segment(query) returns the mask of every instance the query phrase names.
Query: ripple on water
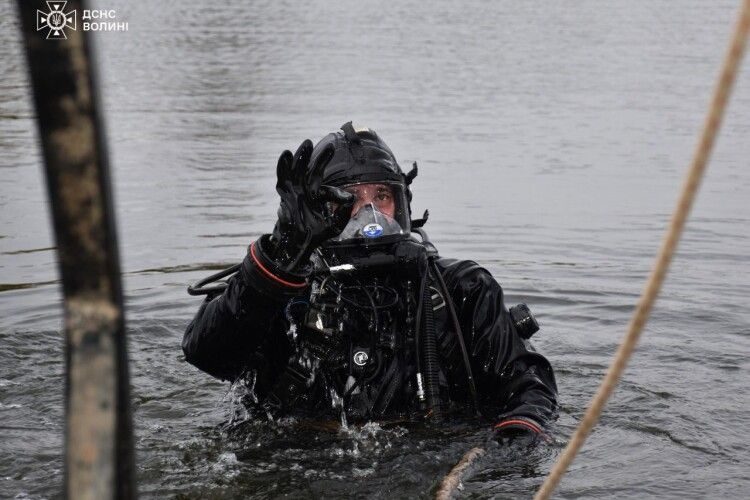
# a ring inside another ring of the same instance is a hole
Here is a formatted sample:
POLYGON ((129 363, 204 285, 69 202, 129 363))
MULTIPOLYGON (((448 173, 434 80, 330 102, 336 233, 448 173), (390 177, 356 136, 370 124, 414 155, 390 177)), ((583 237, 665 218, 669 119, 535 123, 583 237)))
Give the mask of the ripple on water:
MULTIPOLYGON (((644 1, 564 4, 529 2, 400 2, 396 7, 362 2, 354 10, 315 0, 300 18, 295 6, 279 3, 180 4, 107 1, 131 25, 130 33, 102 33, 98 40, 125 283, 140 492, 143 497, 229 498, 234 497, 432 497, 436 482, 471 446, 488 446, 490 451, 464 481, 465 497, 530 498, 582 415, 622 337, 657 250, 699 126, 736 2, 690 0, 677 9, 671 3, 644 1), (432 211, 427 230, 443 256, 476 260, 494 274, 505 289, 508 303, 527 302, 543 326, 533 341, 555 366, 561 397, 557 444, 531 451, 491 445, 487 429, 466 428, 444 433, 427 429, 329 425, 313 427, 295 421, 246 423, 226 386, 186 364, 180 349, 181 335, 202 299, 186 297, 186 285, 241 260, 252 240, 272 229, 278 204, 273 179, 278 153, 308 137, 315 138, 349 120, 378 129, 405 166, 418 159, 421 173, 414 183, 414 213, 432 211)), ((712 163, 661 296, 623 380, 557 495, 561 498, 746 498, 750 447, 741 432, 747 425, 746 361, 750 355, 747 268, 750 238, 747 198, 750 85, 737 85, 712 163)), ((0 474, 2 495, 35 498, 57 496, 62 485, 63 375, 62 306, 31 104, 17 30, 0 30, 0 211, 3 222, 0 238, 0 474)), ((14 17, 12 2, 0 2, 0 23, 14 17)))

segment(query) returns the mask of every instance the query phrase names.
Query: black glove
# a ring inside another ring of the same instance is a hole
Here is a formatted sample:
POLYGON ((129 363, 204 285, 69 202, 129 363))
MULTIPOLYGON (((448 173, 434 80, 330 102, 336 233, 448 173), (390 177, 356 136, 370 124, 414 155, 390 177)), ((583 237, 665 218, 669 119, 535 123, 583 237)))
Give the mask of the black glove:
POLYGON ((281 198, 277 221, 271 239, 270 256, 279 267, 288 272, 300 272, 308 262, 310 256, 314 250, 327 240, 341 233, 349 220, 352 207, 356 199, 354 195, 336 187, 322 185, 323 172, 335 152, 331 144, 319 155, 313 165, 309 165, 313 148, 311 140, 304 140, 294 155, 288 150, 284 151, 278 160, 276 189, 281 198))

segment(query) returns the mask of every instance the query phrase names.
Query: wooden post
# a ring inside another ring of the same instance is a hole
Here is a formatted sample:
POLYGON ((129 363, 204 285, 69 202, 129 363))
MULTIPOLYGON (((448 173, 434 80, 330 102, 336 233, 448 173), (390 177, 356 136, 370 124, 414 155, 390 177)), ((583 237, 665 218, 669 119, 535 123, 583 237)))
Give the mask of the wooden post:
POLYGON ((120 268, 105 138, 100 117, 91 41, 82 28, 82 17, 85 6, 81 0, 62 2, 17 0, 35 104, 63 290, 66 340, 66 415, 64 495, 68 498, 101 499, 134 497, 132 431, 120 268), (74 11, 76 30, 70 16, 74 11))

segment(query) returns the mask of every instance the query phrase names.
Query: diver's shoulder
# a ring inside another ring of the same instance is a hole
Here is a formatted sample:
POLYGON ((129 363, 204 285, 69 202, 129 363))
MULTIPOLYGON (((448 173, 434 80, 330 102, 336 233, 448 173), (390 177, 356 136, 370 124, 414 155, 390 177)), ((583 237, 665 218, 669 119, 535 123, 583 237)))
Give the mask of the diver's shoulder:
POLYGON ((497 283, 489 271, 473 260, 448 258, 442 257, 436 260, 437 266, 446 281, 457 282, 474 282, 479 281, 487 283, 492 282, 497 283))
POLYGON ((476 261, 465 259, 458 259, 440 256, 435 262, 441 271, 454 271, 468 269, 483 269, 476 261))

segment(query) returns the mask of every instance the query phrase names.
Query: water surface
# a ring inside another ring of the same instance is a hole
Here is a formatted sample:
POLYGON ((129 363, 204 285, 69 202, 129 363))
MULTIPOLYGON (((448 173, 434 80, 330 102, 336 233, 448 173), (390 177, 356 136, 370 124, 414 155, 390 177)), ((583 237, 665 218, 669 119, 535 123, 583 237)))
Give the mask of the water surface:
MULTIPOLYGON (((465 497, 527 498, 537 488, 582 415, 622 335, 651 264, 700 129, 738 1, 525 2, 246 3, 131 2, 95 2, 129 23, 128 33, 98 33, 97 43, 115 190, 126 298, 140 493, 145 497, 378 497, 430 497, 440 477, 473 445, 488 446, 488 430, 465 426, 430 432, 418 428, 369 426, 337 432, 288 421, 225 425, 236 416, 229 388, 185 364, 178 344, 200 301, 185 294, 186 284, 241 259, 248 243, 272 228, 277 202, 273 177, 278 154, 308 138, 315 140, 349 120, 380 132, 404 166, 418 160, 421 172, 414 185, 414 212, 430 208, 429 232, 443 255, 478 260, 504 285, 509 304, 525 300, 535 311, 543 328, 534 341, 556 368, 560 390, 559 444, 529 452, 494 446, 464 484, 465 497)), ((748 268, 750 249, 750 70, 745 63, 696 206, 663 292, 631 365, 601 421, 558 491, 559 498, 740 498, 750 496, 747 382, 750 326, 748 268)), ((62 482, 63 368, 59 282, 27 81, 12 2, 2 0, 0 12, 0 497, 34 498, 59 497, 62 482)))

